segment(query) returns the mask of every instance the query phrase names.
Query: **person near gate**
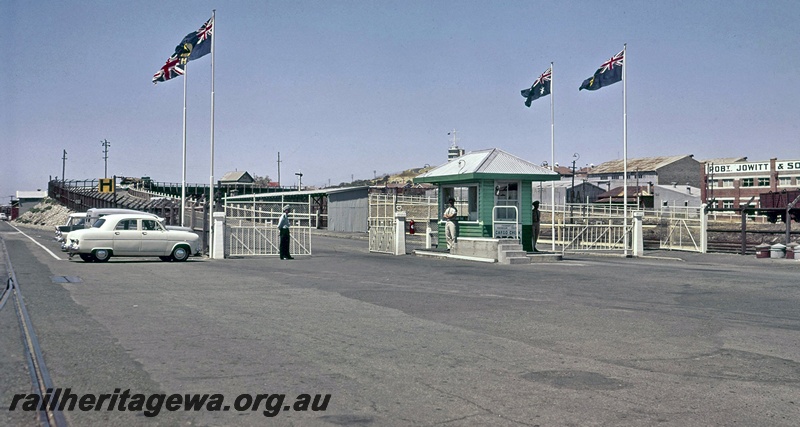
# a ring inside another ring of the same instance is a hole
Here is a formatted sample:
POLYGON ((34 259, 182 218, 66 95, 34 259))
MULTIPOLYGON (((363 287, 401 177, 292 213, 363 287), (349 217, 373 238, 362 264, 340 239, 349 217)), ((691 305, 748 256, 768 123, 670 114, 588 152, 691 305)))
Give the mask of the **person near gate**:
POLYGON ((279 220, 278 225, 280 236, 280 242, 279 246, 280 258, 282 260, 290 260, 295 259, 290 254, 289 248, 290 246, 290 230, 289 232, 290 225, 288 215, 290 211, 290 206, 286 204, 283 208, 283 213, 279 220))
POLYGON ((444 219, 446 223, 445 226, 445 234, 448 250, 452 249, 455 245, 457 241, 458 233, 457 214, 457 210, 454 206, 455 200, 452 198, 448 198, 448 205, 443 214, 444 219))
POLYGON ((539 209, 539 201, 533 201, 532 206, 532 248, 533 252, 539 252, 536 246, 540 230, 541 217, 541 213, 539 209))

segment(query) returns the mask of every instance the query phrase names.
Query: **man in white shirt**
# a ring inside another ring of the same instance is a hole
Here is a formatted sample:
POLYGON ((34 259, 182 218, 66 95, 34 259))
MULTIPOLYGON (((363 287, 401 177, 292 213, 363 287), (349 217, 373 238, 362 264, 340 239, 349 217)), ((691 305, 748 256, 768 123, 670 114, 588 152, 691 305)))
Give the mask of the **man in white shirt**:
POLYGON ((455 199, 449 197, 448 201, 448 205, 443 214, 444 220, 446 221, 445 230, 445 234, 448 250, 454 247, 456 243, 458 234, 457 223, 457 210, 454 206, 455 199))

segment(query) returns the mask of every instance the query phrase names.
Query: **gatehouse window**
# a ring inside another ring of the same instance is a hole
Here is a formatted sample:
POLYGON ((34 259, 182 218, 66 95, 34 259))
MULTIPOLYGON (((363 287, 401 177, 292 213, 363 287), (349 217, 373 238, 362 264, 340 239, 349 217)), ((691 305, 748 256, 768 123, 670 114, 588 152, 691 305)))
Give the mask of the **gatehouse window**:
POLYGON ((478 207, 477 203, 478 199, 477 185, 471 186, 443 187, 443 203, 446 208, 447 204, 447 200, 452 197, 455 201, 454 205, 458 212, 458 217, 465 218, 471 221, 478 221, 478 207))

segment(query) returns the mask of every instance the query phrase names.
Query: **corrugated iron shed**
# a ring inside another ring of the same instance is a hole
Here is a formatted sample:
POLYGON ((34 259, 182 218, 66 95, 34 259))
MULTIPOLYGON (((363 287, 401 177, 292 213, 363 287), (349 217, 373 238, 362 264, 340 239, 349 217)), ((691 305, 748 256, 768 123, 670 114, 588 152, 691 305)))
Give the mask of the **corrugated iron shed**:
MULTIPOLYGON (((637 170, 641 172, 656 171, 661 168, 670 164, 686 158, 691 158, 693 155, 680 155, 678 156, 670 156, 652 157, 632 159, 628 159, 627 164, 627 169, 629 173, 637 170)), ((619 159, 606 162, 596 166, 588 172, 593 175, 604 173, 622 173, 624 169, 623 159, 619 159)))

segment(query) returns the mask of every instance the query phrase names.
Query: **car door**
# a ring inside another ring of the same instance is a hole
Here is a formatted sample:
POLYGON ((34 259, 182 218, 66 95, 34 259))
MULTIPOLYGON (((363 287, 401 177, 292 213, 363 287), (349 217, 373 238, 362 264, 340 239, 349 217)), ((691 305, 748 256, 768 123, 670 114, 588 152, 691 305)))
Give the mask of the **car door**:
POLYGON ((142 255, 161 256, 168 255, 167 238, 167 232, 157 220, 153 219, 142 219, 142 232, 141 249, 142 255))
POLYGON ((133 218, 123 218, 118 221, 113 231, 113 251, 114 255, 121 256, 139 255, 141 244, 142 236, 137 219, 133 218))

